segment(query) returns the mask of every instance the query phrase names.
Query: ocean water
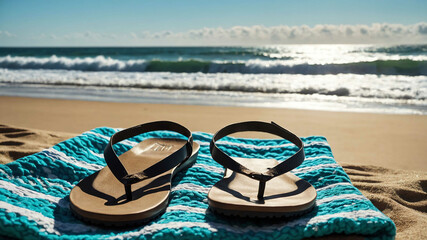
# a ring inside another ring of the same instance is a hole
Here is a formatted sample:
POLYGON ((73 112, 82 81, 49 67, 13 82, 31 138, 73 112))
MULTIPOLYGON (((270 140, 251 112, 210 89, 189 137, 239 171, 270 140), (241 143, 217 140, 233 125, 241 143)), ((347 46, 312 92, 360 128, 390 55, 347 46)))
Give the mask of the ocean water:
POLYGON ((160 47, 124 48, 0 48, 0 95, 107 101, 212 105, 270 107, 401 114, 427 114, 427 45, 401 45, 391 46, 369 45, 280 45, 256 47, 160 47))

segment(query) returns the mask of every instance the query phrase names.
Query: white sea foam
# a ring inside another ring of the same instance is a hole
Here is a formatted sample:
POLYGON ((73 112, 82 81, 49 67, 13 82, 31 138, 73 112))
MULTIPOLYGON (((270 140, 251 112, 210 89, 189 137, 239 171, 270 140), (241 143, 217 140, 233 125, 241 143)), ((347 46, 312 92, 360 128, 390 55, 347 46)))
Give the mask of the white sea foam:
POLYGON ((0 69, 0 83, 13 84, 39 84, 57 86, 84 86, 152 89, 187 90, 248 92, 300 94, 309 95, 313 94, 370 98, 427 100, 427 76, 387 76, 350 74, 328 75, 308 75, 289 74, 285 75, 279 74, 272 75, 266 74, 231 74, 221 73, 213 74, 191 73, 150 73, 96 72, 67 71, 57 70, 16 70, 0 69))
POLYGON ((54 69, 71 70, 94 71, 130 71, 143 72, 147 64, 146 60, 130 60, 124 61, 102 56, 81 58, 76 58, 58 57, 54 55, 53 56, 41 58, 33 57, 8 56, 0 57, 0 67, 12 69, 54 69))
POLYGON ((145 73, 131 72, 90 72, 59 70, 20 70, 0 69, 0 96, 20 96, 105 101, 188 104, 221 105, 272 107, 344 111, 395 113, 408 114, 427 114, 427 76, 373 75, 341 74, 335 75, 263 74, 241 74, 219 73, 214 74, 149 72, 145 73))

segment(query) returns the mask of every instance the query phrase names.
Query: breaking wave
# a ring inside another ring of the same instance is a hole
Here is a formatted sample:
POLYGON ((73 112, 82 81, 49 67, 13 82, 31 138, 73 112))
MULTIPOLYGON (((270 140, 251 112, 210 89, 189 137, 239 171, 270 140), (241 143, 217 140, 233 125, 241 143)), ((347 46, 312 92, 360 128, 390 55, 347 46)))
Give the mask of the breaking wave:
POLYGON ((0 68, 13 69, 40 69, 63 70, 94 71, 144 72, 158 72, 191 73, 197 72, 208 73, 228 73, 257 74, 261 73, 270 74, 293 74, 316 75, 348 73, 359 74, 396 75, 406 75, 410 76, 423 75, 427 75, 427 61, 418 61, 406 59, 398 60, 378 60, 370 62, 359 62, 339 64, 302 64, 290 65, 285 61, 268 61, 256 60, 244 62, 217 62, 193 60, 173 61, 151 60, 152 61, 140 60, 120 60, 102 56, 91 58, 70 58, 53 56, 46 58, 24 57, 17 57, 7 56, 5 57, 0 57, 0 68))
POLYGON ((327 75, 275 74, 241 74, 219 73, 214 74, 194 73, 188 73, 148 72, 144 73, 134 72, 110 72, 106 71, 94 72, 59 70, 16 70, 0 69, 0 84, 13 85, 17 86, 24 85, 43 86, 41 85, 57 86, 60 90, 63 86, 78 87, 99 87, 115 89, 149 89, 182 90, 238 92, 253 93, 280 94, 321 95, 345 97, 378 98, 384 99, 423 100, 427 99, 427 93, 426 76, 416 76, 390 75, 386 76, 349 74, 327 75))

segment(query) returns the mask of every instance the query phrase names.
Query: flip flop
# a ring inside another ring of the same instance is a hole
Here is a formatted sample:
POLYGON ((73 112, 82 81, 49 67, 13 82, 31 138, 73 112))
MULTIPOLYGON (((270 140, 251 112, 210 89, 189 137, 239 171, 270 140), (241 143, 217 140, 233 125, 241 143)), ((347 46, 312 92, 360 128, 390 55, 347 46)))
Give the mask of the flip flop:
POLYGON ((70 194, 70 207, 76 217, 90 223, 108 226, 124 226, 135 225, 147 222, 164 212, 168 204, 171 191, 171 181, 176 173, 188 167, 196 161, 199 145, 193 141, 191 132, 186 128, 174 122, 160 121, 135 126, 116 133, 112 136, 104 152, 104 156, 107 166, 79 182, 72 190, 70 194), (176 132, 185 136, 188 140, 165 138, 152 138, 146 139, 118 157, 113 148, 114 144, 131 137, 144 133, 159 130, 167 130, 176 132))
POLYGON ((302 141, 294 134, 274 123, 269 123, 253 121, 237 123, 227 126, 222 129, 215 134, 210 144, 210 151, 213 159, 226 168, 223 179, 217 182, 211 189, 208 194, 208 200, 209 206, 214 212, 229 216, 265 218, 285 217, 301 215, 309 211, 315 206, 315 202, 317 195, 316 191, 312 185, 289 172, 301 164, 305 158, 302 141), (216 141, 228 135, 245 131, 257 131, 264 132, 280 136, 298 146, 299 150, 292 156, 286 160, 280 163, 274 159, 263 159, 230 157, 217 147, 216 141))

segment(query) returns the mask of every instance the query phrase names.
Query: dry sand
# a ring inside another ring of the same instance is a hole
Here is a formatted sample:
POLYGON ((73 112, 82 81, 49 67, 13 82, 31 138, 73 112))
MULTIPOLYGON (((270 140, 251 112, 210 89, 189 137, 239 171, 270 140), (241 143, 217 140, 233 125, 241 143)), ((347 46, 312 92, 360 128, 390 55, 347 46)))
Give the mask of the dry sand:
MULTIPOLYGON (((5 97, 0 97, 0 123, 5 124, 0 126, 0 162, 4 163, 41 150, 84 131, 100 126, 125 127, 156 120, 167 120, 176 121, 195 131, 215 132, 227 124, 240 121, 252 120, 275 121, 301 136, 322 135, 327 137, 337 161, 342 164, 355 186, 381 210, 393 220, 397 227, 397 239, 427 239, 425 228, 427 222, 427 116, 367 114, 363 113, 345 113, 280 109, 195 106, 148 104, 92 102, 5 97)), ((264 134, 256 137, 266 137, 264 134)))
POLYGON ((0 124, 0 164, 4 164, 25 156, 35 153, 52 146, 59 142, 63 141, 76 135, 70 133, 52 132, 40 130, 28 129, 3 125, 0 124))
MULTIPOLYGON (((52 131, 68 132, 77 134, 96 127, 104 126, 124 128, 150 121, 161 120, 177 121, 193 131, 215 132, 228 124, 243 121, 253 120, 274 121, 300 136, 321 135, 326 137, 331 145, 336 160, 341 163, 373 165, 396 169, 417 170, 427 171, 427 116, 407 115, 395 115, 356 113, 335 112, 264 108, 223 107, 209 106, 155 104, 97 102, 8 97, 0 97, 0 124, 52 131)), ((258 135, 250 136, 263 137, 258 135)))

